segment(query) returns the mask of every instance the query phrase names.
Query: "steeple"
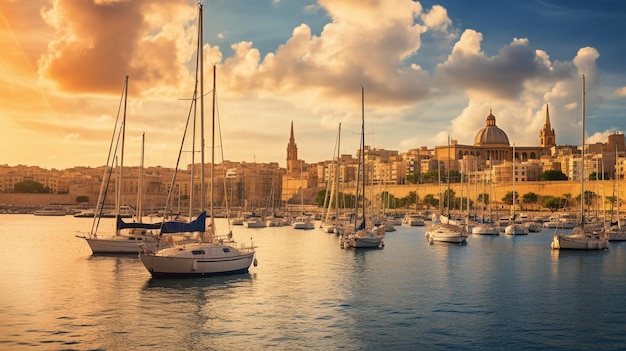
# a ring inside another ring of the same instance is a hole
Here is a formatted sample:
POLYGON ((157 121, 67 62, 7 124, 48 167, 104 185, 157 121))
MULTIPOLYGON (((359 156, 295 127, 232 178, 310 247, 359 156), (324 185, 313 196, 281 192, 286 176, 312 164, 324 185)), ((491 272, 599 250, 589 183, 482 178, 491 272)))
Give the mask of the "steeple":
POLYGON ((291 128, 289 142, 287 148, 287 156, 286 163, 287 173, 292 173, 297 167, 298 163, 297 150, 297 146, 295 142, 293 123, 293 120, 291 123, 291 128))
POLYGON ((540 133, 540 146, 548 148, 556 145, 556 141, 555 132, 551 126, 549 114, 549 108, 546 103, 546 109, 545 120, 543 128, 540 133))

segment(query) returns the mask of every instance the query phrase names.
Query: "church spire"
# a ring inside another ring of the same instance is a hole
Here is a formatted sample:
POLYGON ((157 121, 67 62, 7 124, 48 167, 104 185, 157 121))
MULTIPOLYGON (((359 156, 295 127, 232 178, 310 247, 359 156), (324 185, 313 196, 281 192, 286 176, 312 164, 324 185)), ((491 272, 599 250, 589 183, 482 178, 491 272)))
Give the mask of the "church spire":
POLYGON ((543 128, 540 133, 540 147, 551 147, 556 145, 556 141, 555 132, 551 126, 549 114, 549 108, 546 103, 546 108, 545 119, 543 128))
POLYGON ((291 121, 291 128, 289 142, 287 148, 287 157, 286 161, 287 173, 291 173, 295 169, 298 164, 297 150, 297 146, 295 142, 294 132, 293 121, 291 121))
POLYGON ((549 111, 549 105, 546 104, 546 112, 544 126, 547 126, 547 128, 550 128, 550 124, 549 111))

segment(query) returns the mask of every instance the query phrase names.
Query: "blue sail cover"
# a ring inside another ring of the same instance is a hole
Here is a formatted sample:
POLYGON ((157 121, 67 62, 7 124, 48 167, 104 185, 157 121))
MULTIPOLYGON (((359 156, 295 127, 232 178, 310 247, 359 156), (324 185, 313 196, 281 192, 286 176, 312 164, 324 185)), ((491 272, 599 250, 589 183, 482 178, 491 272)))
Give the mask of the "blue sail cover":
POLYGON ((197 219, 192 221, 188 223, 184 222, 170 221, 172 222, 163 222, 161 229, 161 234, 168 234, 186 232, 205 232, 206 228, 206 212, 202 212, 197 219))
POLYGON ((365 229, 366 226, 365 221, 366 220, 363 220, 358 227, 357 230, 361 230, 365 229))
POLYGON ((117 221, 116 226, 117 230, 128 229, 160 229, 161 227, 161 223, 154 223, 150 224, 144 223, 137 223, 133 222, 129 223, 124 222, 121 217, 117 217, 117 221))

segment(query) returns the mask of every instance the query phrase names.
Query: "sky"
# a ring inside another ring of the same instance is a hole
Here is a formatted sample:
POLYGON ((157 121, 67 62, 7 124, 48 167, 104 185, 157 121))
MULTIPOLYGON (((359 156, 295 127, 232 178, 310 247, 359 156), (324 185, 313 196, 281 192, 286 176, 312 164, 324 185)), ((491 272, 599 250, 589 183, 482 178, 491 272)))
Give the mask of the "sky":
MULTIPOLYGON (((547 104, 558 144, 579 145, 581 141, 581 76, 586 78, 586 142, 604 142, 609 134, 626 130, 626 43, 626 9, 620 0, 434 1, 384 0, 207 0, 203 2, 203 39, 207 151, 210 156, 213 71, 216 66, 216 161, 277 162, 284 167, 292 122, 300 159, 310 163, 333 159, 338 127, 341 122, 341 153, 355 155, 358 148, 362 109, 361 86, 364 92, 365 143, 371 147, 404 152, 414 148, 446 145, 448 138, 471 146, 491 108, 498 126, 506 132, 512 145, 537 146, 547 104)), ((180 149, 183 153, 182 165, 191 161, 190 137, 180 148, 194 87, 198 11, 197 0, 0 0, 0 164, 23 165, 62 169, 77 166, 104 166, 118 116, 125 76, 130 76, 126 112, 125 166, 141 164, 141 136, 145 133, 144 165, 174 167, 180 149)))

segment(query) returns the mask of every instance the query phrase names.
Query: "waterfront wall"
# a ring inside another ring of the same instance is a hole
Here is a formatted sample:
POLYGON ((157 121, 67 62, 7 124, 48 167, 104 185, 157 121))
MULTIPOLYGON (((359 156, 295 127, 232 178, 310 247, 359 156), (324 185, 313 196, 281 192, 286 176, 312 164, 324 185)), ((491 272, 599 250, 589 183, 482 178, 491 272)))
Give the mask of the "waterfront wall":
MULTIPOLYGON (((515 184, 515 190, 520 197, 527 193, 534 192, 538 197, 537 205, 541 206, 544 196, 564 197, 564 194, 570 194, 572 201, 580 195, 580 182, 576 181, 538 181, 536 182, 520 182, 515 184)), ((407 197, 411 191, 415 191, 420 201, 428 194, 433 194, 437 199, 439 193, 446 190, 446 184, 428 183, 429 184, 397 185, 378 186, 376 192, 386 191, 398 198, 407 197)), ((613 196, 615 182, 611 181, 590 181, 585 183, 585 187, 586 191, 591 191, 602 197, 613 196)), ((494 184, 492 188, 491 198, 495 204, 501 203, 503 198, 508 192, 512 191, 512 184, 494 184)), ((467 184, 453 183, 449 186, 455 193, 457 197, 465 197, 467 193, 467 184)), ((470 198, 475 199, 477 193, 485 193, 489 194, 489 187, 483 188, 481 184, 477 185, 469 185, 470 198)), ((624 198, 624 191, 624 186, 620 188, 620 194, 619 198, 624 198)), ((346 193, 354 193, 353 189, 341 190, 346 193)))
MULTIPOLYGON (((580 194, 580 183, 573 181, 540 181, 538 182, 520 182, 515 185, 516 191, 520 197, 526 193, 533 192, 539 197, 537 204, 541 204, 544 196, 562 197, 566 194, 570 194, 573 200, 580 194)), ((41 207, 54 203, 76 205, 76 194, 34 194, 0 193, 0 206, 41 207)), ((370 194, 370 189, 377 193, 386 191, 398 198, 407 197, 411 191, 416 192, 420 200, 428 194, 432 194, 437 198, 440 191, 445 191, 446 184, 429 183, 425 184, 372 186, 367 187, 366 194, 370 194)), ((602 197, 613 195, 614 187, 614 181, 588 181, 585 187, 587 191, 591 191, 602 197)), ((506 193, 512 190, 512 184, 494 184, 491 197, 494 203, 499 203, 506 193)), ((449 187, 460 197, 466 196, 467 184, 453 183, 449 187)), ((475 199, 477 193, 489 193, 488 187, 484 189, 481 184, 477 185, 470 185, 470 198, 475 199)), ((325 189, 320 188, 305 192, 305 203, 313 204, 318 191, 325 189)), ((153 203, 153 199, 147 199, 144 208, 161 205, 164 201, 160 195, 158 200, 153 203)), ((94 205, 97 199, 96 194, 90 194, 90 205, 94 205)), ((343 193, 354 194, 354 188, 342 189, 343 193)), ((620 198, 624 198, 624 190, 625 186, 620 189, 620 198)), ((134 206, 134 194, 133 199, 129 198, 127 202, 134 206)))

